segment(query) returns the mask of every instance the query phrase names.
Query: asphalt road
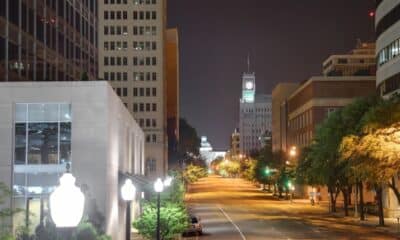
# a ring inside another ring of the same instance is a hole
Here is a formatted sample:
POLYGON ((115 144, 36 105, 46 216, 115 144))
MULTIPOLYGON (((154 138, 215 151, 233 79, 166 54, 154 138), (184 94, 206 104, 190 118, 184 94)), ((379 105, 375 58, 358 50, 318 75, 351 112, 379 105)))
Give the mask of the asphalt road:
POLYGON ((395 236, 378 230, 371 226, 361 226, 357 223, 328 215, 326 209, 299 201, 292 203, 288 201, 280 201, 267 194, 260 191, 253 185, 241 179, 222 178, 215 176, 210 176, 190 186, 187 200, 191 212, 200 217, 203 225, 203 236, 194 236, 190 239, 211 240, 249 240, 286 239, 333 239, 400 239, 395 236))

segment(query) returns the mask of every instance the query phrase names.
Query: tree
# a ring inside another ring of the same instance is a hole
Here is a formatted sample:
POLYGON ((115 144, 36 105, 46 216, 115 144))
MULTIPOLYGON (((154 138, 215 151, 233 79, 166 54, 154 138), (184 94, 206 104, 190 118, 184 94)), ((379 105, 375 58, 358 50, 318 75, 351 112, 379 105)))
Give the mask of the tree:
MULTIPOLYGON (((160 224, 161 238, 165 240, 173 239, 179 234, 183 233, 187 228, 189 224, 188 220, 188 215, 185 208, 176 203, 168 202, 162 205, 160 209, 160 224)), ((157 208, 155 203, 146 203, 143 207, 143 213, 139 219, 132 224, 138 230, 141 235, 147 239, 156 239, 157 217, 157 208)))
MULTIPOLYGON (((14 215, 24 210, 21 209, 3 208, 0 211, 0 240, 15 240, 12 230, 11 222, 14 215)), ((4 183, 0 182, 0 206, 4 206, 5 205, 7 200, 11 197, 12 193, 11 191, 4 183)))
POLYGON ((186 119, 180 119, 179 131, 180 135, 178 149, 178 153, 183 156, 184 155, 188 152, 190 152, 196 155, 199 155, 200 139, 197 133, 196 129, 189 124, 186 119))
POLYGON ((342 110, 338 109, 329 115, 321 125, 316 130, 314 141, 305 153, 307 154, 301 156, 297 170, 297 175, 304 178, 302 180, 311 185, 326 185, 330 194, 331 210, 332 212, 336 212, 336 200, 341 190, 344 193, 345 203, 347 202, 346 196, 347 197, 349 182, 346 173, 346 163, 340 162, 338 151, 342 138, 345 134, 345 124, 341 116, 342 110), (308 169, 305 168, 306 165, 308 169))
POLYGON ((341 153, 344 159, 351 159, 352 169, 357 173, 367 182, 375 188, 377 194, 379 219, 379 224, 384 226, 384 221, 382 195, 383 189, 385 185, 391 188, 400 203, 400 194, 395 179, 400 169, 399 150, 400 152, 400 99, 397 94, 388 100, 380 100, 365 113, 360 122, 361 133, 357 134, 350 134, 343 138, 341 146, 341 153))
POLYGON ((188 184, 189 184, 193 183, 197 181, 201 178, 203 178, 207 176, 207 170, 204 168, 191 164, 187 166, 182 175, 183 178, 185 183, 188 184))

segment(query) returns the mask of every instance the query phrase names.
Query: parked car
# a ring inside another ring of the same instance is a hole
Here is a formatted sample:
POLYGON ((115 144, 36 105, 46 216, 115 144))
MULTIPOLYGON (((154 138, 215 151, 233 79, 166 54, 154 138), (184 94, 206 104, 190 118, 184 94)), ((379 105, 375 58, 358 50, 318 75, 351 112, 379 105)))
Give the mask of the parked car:
POLYGON ((198 235, 202 235, 202 228, 201 219, 199 217, 191 215, 189 220, 190 224, 188 228, 183 234, 186 235, 194 234, 198 235))

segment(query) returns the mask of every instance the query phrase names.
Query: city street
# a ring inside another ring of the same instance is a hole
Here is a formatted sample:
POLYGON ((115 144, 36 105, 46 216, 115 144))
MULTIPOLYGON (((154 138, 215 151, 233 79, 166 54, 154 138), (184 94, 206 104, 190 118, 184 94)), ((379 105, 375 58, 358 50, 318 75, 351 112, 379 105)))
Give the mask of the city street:
MULTIPOLYGON (((397 239, 395 235, 390 235, 371 226, 360 226, 355 222, 329 216, 324 208, 304 203, 297 202, 291 204, 289 201, 280 201, 267 194, 262 192, 250 183, 240 179, 223 178, 215 176, 210 176, 190 186, 187 199, 191 212, 200 217, 203 225, 203 235, 197 239, 239 240, 266 239, 321 239, 397 239)), ((192 237, 194 240, 198 237, 192 237)))

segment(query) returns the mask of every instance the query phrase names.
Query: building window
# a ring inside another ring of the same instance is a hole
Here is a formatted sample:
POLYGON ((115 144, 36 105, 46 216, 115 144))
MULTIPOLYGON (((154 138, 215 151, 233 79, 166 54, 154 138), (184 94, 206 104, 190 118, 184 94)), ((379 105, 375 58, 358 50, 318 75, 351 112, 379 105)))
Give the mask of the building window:
POLYGON ((38 104, 16 104, 15 111, 15 150, 14 163, 18 165, 23 164, 57 164, 66 163, 71 161, 71 104, 52 103, 38 104))
POLYGON ((148 174, 156 172, 156 160, 154 159, 147 159, 146 162, 146 173, 148 174))

